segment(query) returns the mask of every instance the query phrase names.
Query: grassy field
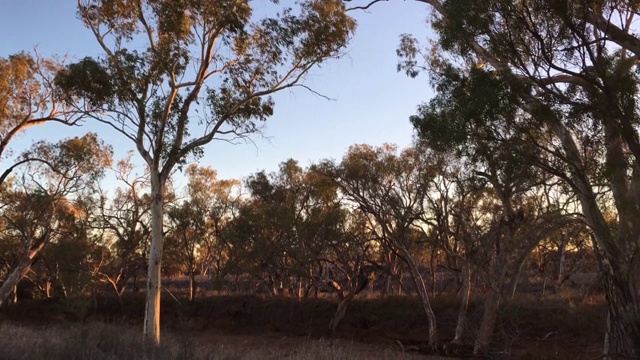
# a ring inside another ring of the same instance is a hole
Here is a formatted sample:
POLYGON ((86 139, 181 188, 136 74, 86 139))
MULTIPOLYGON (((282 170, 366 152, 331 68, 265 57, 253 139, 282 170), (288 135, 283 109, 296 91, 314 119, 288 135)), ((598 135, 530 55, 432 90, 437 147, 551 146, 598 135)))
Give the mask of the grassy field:
MULTIPOLYGON (((425 341, 427 330, 425 317, 418 302, 411 297, 363 298, 353 302, 337 334, 328 333, 328 325, 336 306, 335 302, 320 299, 302 302, 288 298, 266 298, 255 296, 206 296, 192 303, 164 296, 162 311, 163 344, 156 359, 361 359, 389 359, 422 358, 426 355, 469 357, 469 347, 454 349, 443 347, 453 336, 457 311, 456 299, 448 294, 433 298, 433 305, 438 321, 441 346, 435 350, 428 347, 425 341)), ((0 309, 0 359, 139 359, 142 355, 141 332, 144 304, 144 293, 128 293, 121 304, 114 298, 64 299, 26 302, 0 309)), ((597 358, 601 349, 604 311, 602 298, 581 299, 570 295, 539 296, 519 296, 504 307, 495 334, 493 348, 486 358, 559 359, 597 358)), ((481 314, 481 299, 475 298, 471 305, 469 315, 472 323, 478 324, 481 314)), ((466 341, 471 345, 476 329, 470 325, 466 341)))

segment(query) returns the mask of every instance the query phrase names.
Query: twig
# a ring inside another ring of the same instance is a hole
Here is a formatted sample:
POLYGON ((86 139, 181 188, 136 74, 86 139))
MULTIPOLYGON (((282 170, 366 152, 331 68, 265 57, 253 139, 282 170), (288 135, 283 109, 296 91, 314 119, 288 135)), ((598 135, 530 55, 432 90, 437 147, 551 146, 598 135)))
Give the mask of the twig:
MULTIPOLYGON (((376 3, 384 1, 389 1, 387 0, 374 0, 364 6, 358 6, 347 8, 346 11, 361 10, 366 10, 376 3)), ((350 2, 353 0, 343 0, 346 2, 350 2)))
POLYGON ((174 296, 170 290, 164 286, 162 286, 162 290, 163 289, 176 301, 179 305, 183 305, 182 304, 176 297, 177 296, 174 296))

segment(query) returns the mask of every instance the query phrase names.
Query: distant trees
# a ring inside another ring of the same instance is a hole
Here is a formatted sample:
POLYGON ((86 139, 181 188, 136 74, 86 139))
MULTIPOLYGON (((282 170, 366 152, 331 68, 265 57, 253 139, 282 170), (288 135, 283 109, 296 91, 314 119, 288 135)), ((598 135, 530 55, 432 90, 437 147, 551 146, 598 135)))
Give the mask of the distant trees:
POLYGON ((148 183, 148 173, 138 174, 134 173, 135 168, 131 161, 131 152, 128 157, 118 161, 114 169, 116 179, 123 185, 115 189, 113 197, 109 198, 106 193, 101 194, 100 198, 98 214, 94 219, 94 227, 100 230, 104 238, 109 246, 103 257, 101 266, 97 269, 97 273, 103 283, 109 284, 119 298, 126 288, 128 281, 132 280, 136 291, 138 278, 142 277, 145 272, 151 233, 150 224, 150 204, 151 200, 145 188, 148 183))
MULTIPOLYGON (((99 189, 98 181, 111 161, 110 149, 93 134, 54 143, 38 142, 7 165, 0 178, 0 307, 5 303, 22 279, 28 278, 46 297, 95 292, 98 283, 120 295, 147 272, 147 294, 144 335, 147 346, 159 344, 161 275, 181 274, 189 278, 189 300, 196 301, 197 275, 208 275, 217 288, 259 292, 302 299, 327 291, 339 300, 329 329, 336 332, 351 302, 381 273, 387 282, 378 288, 383 296, 395 289, 417 294, 429 324, 427 339, 432 346, 438 342, 436 318, 430 302, 441 275, 457 285, 459 309, 453 344, 473 341, 476 355, 489 349, 502 305, 518 291, 528 270, 541 281, 543 293, 549 279, 557 289, 590 260, 598 265, 605 289, 608 317, 603 355, 609 358, 636 358, 640 347, 639 253, 640 239, 640 146, 638 98, 640 42, 633 23, 640 12, 637 2, 420 0, 434 10, 431 23, 437 38, 425 52, 410 34, 401 37, 398 69, 414 77, 426 71, 437 94, 421 106, 410 120, 418 135, 411 147, 353 145, 340 161, 327 160, 303 169, 294 159, 283 162, 275 173, 258 172, 243 180, 219 180, 214 169, 187 164, 199 159, 209 141, 249 136, 274 112, 273 93, 305 85, 301 82, 312 67, 339 56, 356 27, 340 0, 307 0, 265 19, 256 19, 249 1, 186 1, 78 0, 78 17, 93 35, 104 54, 66 65, 23 53, 0 59, 0 157, 6 162, 10 141, 29 127, 51 121, 71 125, 87 118, 105 124, 129 140, 147 165, 142 175, 134 174, 130 156, 114 168, 120 187, 111 195, 99 189), (483 316, 476 324, 467 314, 473 291, 483 291, 483 316), (175 172, 185 170, 188 182, 186 194, 173 193, 170 181, 175 172)), ((367 9, 378 0, 354 8, 367 9)))
MULTIPOLYGON (((430 307, 430 297, 438 291, 454 288, 460 300, 456 330, 451 342, 464 345, 473 337, 478 353, 489 346, 502 305, 521 287, 531 287, 530 278, 544 290, 548 278, 552 289, 561 286, 595 256, 586 244, 589 234, 580 216, 575 213, 575 199, 568 195, 557 178, 501 172, 485 158, 451 148, 444 150, 422 142, 401 151, 394 146, 352 146, 340 162, 326 160, 303 169, 294 159, 283 162, 275 173, 258 172, 246 178, 243 187, 238 180, 219 180, 214 169, 192 165, 186 167, 186 192, 173 194, 166 189, 164 206, 165 276, 184 275, 188 281, 187 298, 196 302, 198 286, 237 293, 260 293, 272 296, 290 296, 303 301, 311 297, 336 297, 337 307, 328 329, 337 331, 351 304, 362 291, 387 297, 389 285, 402 289, 408 295, 417 294, 428 320, 432 311, 434 326, 426 337, 435 346, 435 315, 430 307), (473 292, 483 292, 484 314, 480 322, 466 315, 473 292)), ((61 297, 70 295, 114 293, 119 299, 143 274, 150 242, 150 196, 144 185, 148 174, 137 175, 128 157, 118 162, 114 170, 122 186, 112 192, 101 192, 96 181, 108 164, 108 156, 81 152, 82 146, 65 148, 65 154, 80 152, 75 161, 91 161, 87 176, 72 162, 43 167, 38 171, 25 167, 7 182, 1 192, 3 229, 0 239, 0 270, 9 295, 21 277, 10 276, 18 268, 38 290, 32 296, 61 297), (46 189, 62 189, 65 196, 51 197, 46 189), (70 168, 77 180, 58 173, 70 168)), ((52 159, 64 158, 56 145, 40 144, 28 154, 45 154, 52 159)), ((94 135, 87 140, 71 142, 101 149, 94 135)))
POLYGON ((418 227, 422 212, 422 208, 428 189, 427 181, 433 172, 427 159, 413 149, 407 149, 397 156, 395 147, 385 146, 378 148, 364 146, 352 146, 340 164, 326 163, 323 167, 323 172, 337 184, 344 196, 357 205, 358 209, 364 213, 372 224, 371 229, 380 245, 396 254, 408 267, 414 284, 429 322, 429 330, 428 339, 430 344, 434 344, 437 340, 436 322, 423 276, 410 250, 413 231, 418 227))
MULTIPOLYGON (((240 195, 232 193, 238 181, 218 180, 215 170, 208 167, 199 167, 191 164, 187 169, 188 182, 187 189, 188 199, 169 207, 167 212, 168 224, 168 233, 166 239, 167 254, 169 263, 179 267, 183 274, 189 277, 189 300, 194 301, 197 284, 195 278, 197 273, 201 273, 215 261, 217 257, 223 256, 223 240, 221 234, 221 227, 225 225, 225 218, 227 210, 231 207, 234 197, 240 195)), ((220 267, 219 261, 216 268, 220 267)))
POLYGON ((52 144, 44 142, 36 143, 33 148, 22 155, 24 159, 33 159, 10 187, 3 191, 2 224, 4 241, 12 242, 18 252, 11 270, 6 275, 0 289, 0 306, 4 303, 19 281, 26 275, 45 247, 46 243, 65 241, 72 236, 76 226, 82 226, 83 211, 75 206, 73 196, 82 190, 86 184, 97 181, 111 161, 111 150, 100 142, 94 133, 83 137, 64 140, 56 144, 52 144))

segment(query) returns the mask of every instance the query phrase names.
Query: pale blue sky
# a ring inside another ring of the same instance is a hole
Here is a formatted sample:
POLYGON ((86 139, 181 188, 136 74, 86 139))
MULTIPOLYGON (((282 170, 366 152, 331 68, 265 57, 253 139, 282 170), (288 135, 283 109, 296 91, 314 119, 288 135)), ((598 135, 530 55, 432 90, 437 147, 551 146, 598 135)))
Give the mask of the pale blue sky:
MULTIPOLYGON (((257 136, 253 138, 255 144, 232 145, 221 142, 211 144, 205 148, 205 157, 199 162, 217 169, 220 178, 242 178, 261 169, 276 170, 279 163, 292 157, 304 166, 324 158, 341 158, 350 145, 358 143, 377 145, 388 142, 404 147, 411 143, 413 131, 408 119, 415 111, 417 105, 431 97, 432 93, 425 78, 411 79, 396 71, 397 60, 395 52, 401 33, 411 33, 423 39, 428 35, 426 20, 428 14, 427 5, 412 1, 380 2, 368 12, 353 12, 358 22, 358 29, 343 58, 324 64, 322 68, 314 69, 305 81, 305 85, 336 100, 328 101, 301 89, 281 93, 276 96, 275 115, 267 121, 264 133, 268 140, 257 136)), ((6 56, 22 50, 31 51, 35 45, 41 55, 66 54, 73 59, 98 55, 99 51, 91 34, 75 17, 75 0, 0 0, 0 56, 6 56)), ((133 145, 106 126, 87 124, 76 130, 52 125, 31 129, 15 143, 14 149, 18 150, 36 140, 45 139, 53 140, 90 131, 97 132, 107 142, 114 146, 117 158, 122 158, 133 145)), ((256 1, 256 7, 263 1, 256 1)))

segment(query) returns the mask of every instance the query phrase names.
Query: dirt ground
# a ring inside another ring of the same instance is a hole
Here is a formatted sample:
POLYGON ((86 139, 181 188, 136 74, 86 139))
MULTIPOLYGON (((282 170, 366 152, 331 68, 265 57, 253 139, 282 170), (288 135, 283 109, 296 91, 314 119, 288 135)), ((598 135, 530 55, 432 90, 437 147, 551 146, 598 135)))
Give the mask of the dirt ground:
POLYGON ((315 339, 304 337, 288 336, 276 333, 266 333, 262 335, 232 335, 224 334, 218 331, 206 331, 197 337, 199 341, 211 344, 217 344, 232 349, 232 353, 242 352, 250 358, 254 355, 264 358, 286 358, 290 359, 307 358, 314 352, 326 354, 321 358, 342 359, 363 359, 380 360, 399 359, 414 360, 423 359, 432 360, 457 359, 449 357, 428 356, 413 351, 410 347, 403 350, 400 344, 395 345, 369 344, 341 339, 315 339))

